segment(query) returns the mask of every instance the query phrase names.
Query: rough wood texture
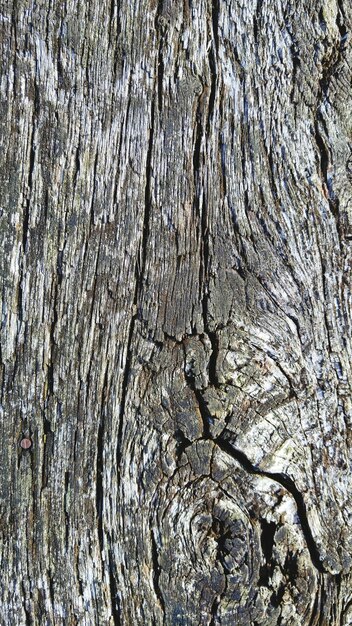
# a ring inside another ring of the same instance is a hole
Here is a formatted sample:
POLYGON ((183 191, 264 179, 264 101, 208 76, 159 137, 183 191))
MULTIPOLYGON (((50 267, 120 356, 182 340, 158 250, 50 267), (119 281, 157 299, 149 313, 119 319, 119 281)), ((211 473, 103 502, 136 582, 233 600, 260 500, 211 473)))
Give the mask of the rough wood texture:
POLYGON ((9 0, 1 5, 1 309, 1 624, 8 626, 134 625, 343 626, 352 624, 351 336, 352 154, 350 0, 183 0, 39 1, 9 0))

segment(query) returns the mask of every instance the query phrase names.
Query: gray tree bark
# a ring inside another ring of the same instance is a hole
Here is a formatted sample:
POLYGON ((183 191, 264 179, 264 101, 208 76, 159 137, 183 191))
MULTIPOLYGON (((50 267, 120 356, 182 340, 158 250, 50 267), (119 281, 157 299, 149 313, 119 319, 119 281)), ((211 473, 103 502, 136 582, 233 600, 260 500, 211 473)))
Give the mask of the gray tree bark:
POLYGON ((352 182, 351 48, 352 8, 350 0, 184 0, 38 1, 10 0, 1 3, 1 312, 1 411, 0 620, 4 626, 142 625, 345 626, 352 623, 351 379, 351 302, 352 182))

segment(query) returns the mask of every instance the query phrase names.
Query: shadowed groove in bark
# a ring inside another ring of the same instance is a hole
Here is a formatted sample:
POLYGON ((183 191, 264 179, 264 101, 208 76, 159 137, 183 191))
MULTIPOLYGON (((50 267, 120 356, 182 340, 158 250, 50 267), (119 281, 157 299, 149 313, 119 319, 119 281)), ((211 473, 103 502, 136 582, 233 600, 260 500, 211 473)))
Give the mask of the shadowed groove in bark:
POLYGON ((124 425, 123 420, 125 412, 125 408, 128 389, 132 352, 132 341, 134 334, 136 320, 141 318, 141 313, 138 309, 144 277, 147 253, 147 244, 149 236, 149 226, 151 207, 151 192, 150 188, 151 182, 151 163, 153 146, 154 128, 155 100, 154 96, 151 105, 149 139, 146 163, 146 171, 145 200, 141 242, 140 247, 141 266, 140 268, 137 257, 135 268, 135 287, 133 303, 133 308, 137 309, 136 313, 132 315, 129 331, 126 354, 126 360, 122 385, 122 390, 121 405, 119 415, 119 422, 116 459, 118 471, 118 476, 120 476, 120 466, 121 462, 123 429, 124 425))
MULTIPOLYGON (((109 547, 108 552, 109 581, 111 601, 111 608, 114 626, 122 626, 123 623, 121 618, 121 614, 119 602, 118 593, 116 582, 116 573, 114 570, 114 557, 113 559, 111 548, 109 547)), ((111 545, 111 538, 108 534, 108 542, 109 546, 111 545)))
POLYGON ((150 529, 151 545, 152 552, 153 570, 153 583, 155 594, 158 600, 164 616, 163 621, 165 624, 165 603, 163 595, 160 587, 159 580, 161 570, 158 559, 158 549, 154 534, 152 529, 150 529))

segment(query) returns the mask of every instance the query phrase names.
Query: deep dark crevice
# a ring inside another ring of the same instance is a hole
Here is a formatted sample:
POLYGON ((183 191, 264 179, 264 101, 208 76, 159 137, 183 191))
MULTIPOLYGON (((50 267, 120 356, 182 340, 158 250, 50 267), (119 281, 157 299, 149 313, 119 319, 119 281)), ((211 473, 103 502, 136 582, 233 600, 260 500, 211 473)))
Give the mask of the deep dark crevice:
POLYGON ((277 591, 272 593, 270 600, 271 604, 274 608, 278 608, 280 605, 282 601, 284 595, 285 589, 285 585, 282 583, 277 591))
MULTIPOLYGON (((227 194, 227 182, 226 178, 227 174, 226 167, 226 146, 223 140, 223 136, 221 132, 219 132, 219 138, 218 142, 220 154, 221 170, 222 175, 221 179, 222 187, 222 191, 224 198, 227 194)), ((235 233, 239 231, 235 211, 231 203, 231 199, 229 197, 228 200, 230 207, 231 215, 234 226, 235 233)))
MULTIPOLYGON (((201 166, 201 145, 202 137, 201 108, 199 101, 196 114, 195 134, 193 154, 193 169, 194 191, 193 205, 195 214, 199 216, 200 214, 200 209, 199 186, 200 185, 199 174, 201 166)), ((203 198, 203 203, 200 220, 200 233, 201 247, 202 251, 199 272, 199 286, 204 285, 207 290, 208 270, 209 248, 207 221, 207 215, 206 204, 207 200, 203 198)), ((202 299, 206 298, 205 293, 202 299)))
POLYGON ((348 36, 348 32, 345 25, 344 20, 345 15, 343 7, 342 2, 341 0, 337 0, 337 3, 339 10, 337 17, 336 22, 340 35, 340 45, 339 52, 342 53, 345 49, 345 45, 347 41, 348 36))
POLYGON ((158 550, 154 535, 152 530, 150 531, 151 541, 151 545, 153 568, 153 585, 155 594, 159 602, 164 615, 165 617, 165 604, 162 592, 160 586, 160 574, 161 570, 158 559, 158 550))
POLYGON ((163 41, 161 36, 160 39, 158 53, 158 61, 157 76, 158 90, 157 89, 158 96, 158 105, 159 115, 162 111, 163 93, 163 84, 164 68, 163 55, 162 51, 163 47, 163 41))
POLYGON ((208 104, 207 125, 206 123, 207 133, 211 132, 210 131, 210 122, 213 117, 215 104, 216 90, 217 76, 216 63, 213 49, 210 47, 208 55, 209 66, 210 70, 211 80, 209 100, 208 104))
MULTIPOLYGON (((331 355, 335 352, 331 343, 331 326, 329 322, 328 315, 328 310, 325 305, 323 314, 325 327, 326 329, 326 333, 328 341, 329 351, 331 355)), ((326 275, 326 266, 321 256, 321 276, 322 280, 323 292, 325 302, 329 302, 329 294, 327 286, 326 275)))
POLYGON ((95 156, 92 181, 93 181, 93 185, 91 201, 90 206, 90 229, 91 231, 94 226, 95 219, 94 212, 94 208, 96 189, 97 168, 98 158, 98 150, 95 155, 95 156))
POLYGON ((44 441, 43 451, 42 474, 42 482, 41 489, 47 487, 49 478, 49 470, 50 462, 54 452, 54 433, 51 428, 51 422, 44 417, 43 427, 44 441))
POLYGON ((327 572, 323 565, 308 522, 306 506, 302 495, 291 478, 285 474, 266 472, 254 466, 245 454, 241 451, 233 447, 229 440, 219 437, 214 440, 223 451, 233 458, 250 474, 261 475, 271 479, 282 485, 293 497, 296 503, 297 509, 297 513, 299 517, 302 529, 310 555, 313 564, 319 572, 323 573, 327 572))
POLYGON ((68 551, 69 543, 69 524, 68 501, 68 494, 70 478, 70 472, 66 471, 65 473, 64 484, 64 505, 65 527, 65 541, 66 551, 68 551))
MULTIPOLYGON (((210 341, 212 349, 211 355, 210 355, 208 367, 209 383, 211 386, 218 387, 217 366, 217 362, 219 351, 219 341, 218 336, 216 332, 210 330, 208 323, 208 295, 204 293, 202 301, 202 307, 204 330, 210 341)), ((206 259, 203 263, 208 264, 208 248, 206 251, 206 259)))
POLYGON ((58 285, 59 287, 62 283, 63 277, 63 250, 59 250, 58 252, 57 259, 57 264, 56 268, 57 272, 58 285))
POLYGON ((209 360, 209 369, 208 367, 209 381, 210 385, 217 387, 218 385, 218 381, 216 368, 219 351, 219 341, 217 333, 211 331, 207 327, 206 331, 212 346, 212 351, 209 360))
MULTIPOLYGON (((18 51, 17 25, 18 27, 18 11, 17 0, 12 1, 11 26, 11 39, 14 43, 14 50, 18 51)), ((17 101, 17 84, 20 79, 20 74, 17 69, 17 54, 12 54, 13 72, 13 98, 16 103, 17 101)))
POLYGON ((103 516, 103 502, 104 498, 103 483, 104 459, 103 460, 104 440, 104 423, 103 410, 102 412, 101 419, 98 430, 97 441, 96 475, 96 505, 97 519, 99 543, 101 554, 104 548, 103 516))
POLYGON ((32 129, 30 143, 29 171, 28 180, 28 196, 24 211, 23 222, 22 243, 23 253, 25 253, 27 245, 29 230, 29 225, 30 207, 31 197, 33 185, 33 178, 35 166, 35 156, 36 152, 34 143, 35 127, 34 118, 32 124, 32 129))
POLYGON ((155 18, 155 26, 157 30, 159 23, 159 19, 162 15, 163 14, 163 10, 164 0, 158 0, 157 5, 156 13, 155 18))
POLYGON ((18 295, 17 299, 18 317, 19 321, 22 322, 24 318, 23 303, 23 295, 22 282, 23 270, 21 273, 21 278, 18 285, 18 295))
POLYGON ((273 196, 277 202, 281 194, 277 192, 277 180, 281 178, 277 176, 277 171, 276 158, 271 148, 267 153, 269 165, 269 169, 268 172, 270 176, 270 184, 273 196))
POLYGON ((209 622, 209 626, 217 626, 217 622, 216 621, 220 604, 220 597, 216 596, 210 608, 211 621, 209 622))
POLYGON ((176 459, 178 463, 182 455, 188 447, 192 445, 192 443, 184 434, 181 429, 177 429, 174 434, 174 437, 177 443, 176 444, 176 459))
POLYGON ((212 17, 213 33, 216 52, 218 55, 219 45, 219 21, 220 5, 219 0, 212 0, 212 17))
POLYGON ((286 557, 283 570, 289 580, 293 583, 296 581, 299 573, 297 558, 297 555, 289 551, 286 557))
POLYGON ((163 48, 164 38, 162 30, 159 23, 160 17, 162 14, 163 0, 158 0, 158 3, 155 18, 155 26, 156 32, 160 31, 159 36, 159 41, 157 61, 157 86, 158 106, 159 114, 161 114, 162 110, 163 96, 162 98, 163 90, 164 64, 163 57, 163 48))
POLYGON ((268 522, 264 519, 260 519, 261 529, 261 547, 265 561, 265 564, 260 567, 259 578, 259 586, 268 586, 271 577, 273 573, 275 562, 272 558, 272 554, 274 543, 274 538, 277 526, 274 522, 268 522))
MULTIPOLYGON (((196 115, 195 133, 195 137, 193 153, 193 165, 194 187, 194 204, 198 215, 199 213, 199 190, 200 184, 199 173, 201 170, 201 148, 202 134, 201 110, 200 103, 198 103, 196 115)), ((203 213, 202 218, 203 220, 203 213)))
POLYGON ((56 346, 55 333, 58 320, 58 313, 57 309, 58 305, 58 283, 57 281, 54 288, 53 301, 53 316, 52 321, 50 327, 50 358, 47 375, 48 381, 48 387, 49 395, 54 395, 54 365, 56 354, 56 346))
POLYGON ((105 372, 102 390, 101 411, 100 421, 98 429, 97 440, 96 474, 96 506, 99 542, 101 554, 104 548, 103 516, 104 498, 104 487, 103 483, 104 467, 104 458, 103 453, 104 449, 105 413, 105 405, 107 397, 108 379, 108 366, 105 371, 105 372))
POLYGON ((315 125, 315 136, 316 144, 319 150, 320 164, 321 176, 325 183, 328 191, 330 192, 331 183, 329 184, 328 174, 328 170, 330 161, 330 157, 328 149, 322 137, 321 133, 319 129, 319 124, 317 119, 315 125))
MULTIPOLYGON (((112 553, 111 549, 109 549, 108 552, 109 581, 111 603, 112 619, 113 617, 114 626, 122 626, 121 611, 119 603, 118 591, 116 581, 116 570, 112 553)), ((111 539, 109 536, 109 545, 111 545, 111 539)))
POLYGON ((147 250, 147 245, 149 238, 150 230, 151 200, 151 189, 152 169, 151 165, 153 148, 154 136, 155 112, 155 102, 154 98, 151 104, 151 115, 149 139, 146 163, 146 174, 145 197, 145 203, 143 223, 143 229, 141 247, 141 258, 142 262, 139 274, 139 288, 138 293, 140 293, 142 280, 144 275, 146 262, 147 250))
POLYGON ((269 562, 262 565, 261 565, 259 569, 259 573, 258 586, 261 587, 269 587, 270 585, 270 579, 273 573, 274 567, 274 562, 269 562))
POLYGON ((258 46, 258 21, 257 16, 254 12, 253 17, 253 30, 254 40, 256 47, 257 50, 258 46))
MULTIPOLYGON (((75 166, 74 183, 75 188, 76 186, 80 171, 80 148, 81 148, 80 144, 80 140, 79 138, 78 144, 75 151, 75 166)), ((93 180, 95 181, 95 174, 93 180)))
POLYGON ((216 59, 214 55, 218 56, 219 41, 218 24, 219 8, 219 4, 218 0, 213 0, 212 5, 212 26, 214 45, 209 47, 208 59, 211 79, 210 92, 208 106, 207 125, 206 123, 207 133, 210 131, 210 122, 213 116, 214 112, 215 100, 216 94, 217 72, 216 59), (215 54, 214 53, 214 46, 215 48, 215 54))

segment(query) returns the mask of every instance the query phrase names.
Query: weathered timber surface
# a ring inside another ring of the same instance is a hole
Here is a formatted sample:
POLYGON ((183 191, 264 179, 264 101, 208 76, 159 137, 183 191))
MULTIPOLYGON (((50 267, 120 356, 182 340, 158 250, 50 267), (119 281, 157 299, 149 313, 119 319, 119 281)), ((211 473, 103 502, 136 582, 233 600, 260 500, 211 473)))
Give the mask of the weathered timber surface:
POLYGON ((352 624, 351 317, 352 176, 351 51, 352 7, 350 0, 125 0, 7 1, 1 3, 1 152, 1 406, 0 623, 5 626, 187 626, 345 626, 352 624))

